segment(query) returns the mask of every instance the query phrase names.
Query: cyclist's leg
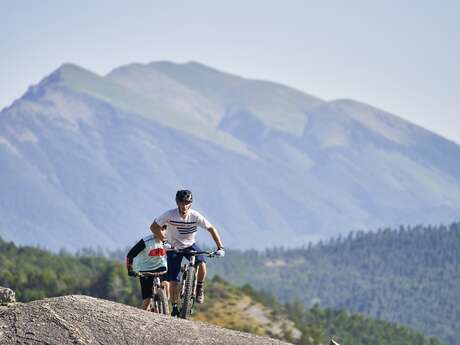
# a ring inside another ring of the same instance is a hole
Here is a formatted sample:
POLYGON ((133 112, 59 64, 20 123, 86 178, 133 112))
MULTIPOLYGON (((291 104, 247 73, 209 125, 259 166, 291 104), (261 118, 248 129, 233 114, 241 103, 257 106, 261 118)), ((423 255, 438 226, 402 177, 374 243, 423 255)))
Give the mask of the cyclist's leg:
MULTIPOLYGON (((207 273, 205 256, 201 255, 197 255, 196 258, 197 268, 198 266, 197 275, 197 281, 196 300, 199 304, 204 302, 204 284, 206 277, 207 273)), ((201 251, 201 250, 195 243, 192 247, 193 250, 197 251, 201 251)))
POLYGON ((143 302, 142 309, 147 311, 151 308, 150 307, 151 298, 146 298, 148 299, 143 299, 143 302))
POLYGON ((170 285, 169 281, 166 280, 166 274, 160 277, 161 284, 166 294, 167 299, 170 300, 170 285))
POLYGON ((169 282, 170 300, 172 304, 177 304, 179 295, 178 286, 180 267, 183 256, 182 254, 176 253, 170 250, 167 254, 167 261, 168 269, 165 280, 169 282))
MULTIPOLYGON (((207 273, 206 266, 206 259, 204 255, 197 255, 196 258, 196 262, 198 267, 197 278, 198 283, 202 283, 205 281, 207 273)), ((195 251, 202 251, 199 246, 194 243, 190 248, 195 251)))
POLYGON ((198 264, 198 268, 197 279, 198 283, 202 283, 205 281, 207 274, 206 262, 199 262, 198 264))
POLYGON ((170 300, 170 282, 169 282, 165 280, 164 279, 161 283, 161 284, 163 287, 166 294, 167 299, 170 300))
POLYGON ((145 310, 148 310, 152 296, 153 278, 151 277, 140 277, 141 292, 143 300, 143 304, 142 308, 145 310))

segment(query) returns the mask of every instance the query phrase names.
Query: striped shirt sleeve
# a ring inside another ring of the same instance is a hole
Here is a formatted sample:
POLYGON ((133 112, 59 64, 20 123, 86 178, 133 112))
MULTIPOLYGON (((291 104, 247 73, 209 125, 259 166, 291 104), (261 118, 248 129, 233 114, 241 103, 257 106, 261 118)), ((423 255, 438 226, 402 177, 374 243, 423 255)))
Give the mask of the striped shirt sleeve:
POLYGON ((154 220, 158 225, 162 227, 163 226, 166 224, 170 217, 169 218, 170 211, 167 211, 158 217, 154 220))
POLYGON ((204 216, 199 213, 200 212, 195 211, 196 218, 197 224, 200 227, 206 229, 210 228, 212 225, 204 216))

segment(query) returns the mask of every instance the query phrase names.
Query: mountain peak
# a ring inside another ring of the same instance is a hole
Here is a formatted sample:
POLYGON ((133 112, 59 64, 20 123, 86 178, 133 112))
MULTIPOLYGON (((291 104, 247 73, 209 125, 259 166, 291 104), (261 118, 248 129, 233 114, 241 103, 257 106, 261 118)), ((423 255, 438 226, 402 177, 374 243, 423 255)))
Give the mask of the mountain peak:
POLYGON ((64 84, 71 87, 73 86, 77 86, 86 80, 95 78, 99 77, 94 73, 82 67, 72 63, 64 63, 58 68, 50 74, 41 80, 38 84, 30 86, 23 98, 29 100, 35 100, 41 97, 45 93, 47 89, 53 86, 58 85, 64 84))
POLYGON ((70 85, 77 84, 84 80, 97 78, 98 79, 102 77, 95 73, 88 70, 78 65, 71 63, 64 63, 56 70, 50 75, 52 76, 54 75, 59 77, 59 80, 65 83, 70 85))
POLYGON ((96 74, 76 64, 72 63, 64 63, 49 75, 42 80, 38 85, 48 84, 50 81, 61 82, 66 82, 71 83, 78 79, 90 76, 94 76, 101 77, 96 74))
POLYGON ((92 75, 96 74, 80 66, 70 62, 65 62, 67 63, 64 63, 57 69, 52 73, 50 74, 55 74, 60 75, 61 79, 65 79, 72 78, 78 75, 92 74, 92 75))
POLYGON ((67 63, 63 63, 56 71, 57 72, 58 70, 61 74, 62 73, 73 71, 87 71, 84 68, 76 64, 69 62, 65 62, 67 63))

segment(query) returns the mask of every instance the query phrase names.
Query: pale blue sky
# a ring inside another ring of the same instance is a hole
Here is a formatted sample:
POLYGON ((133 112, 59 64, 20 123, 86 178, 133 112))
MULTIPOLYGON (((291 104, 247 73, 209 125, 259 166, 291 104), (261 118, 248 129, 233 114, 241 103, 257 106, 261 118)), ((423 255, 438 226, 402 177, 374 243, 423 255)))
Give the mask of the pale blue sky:
POLYGON ((121 65, 133 62, 144 63, 161 60, 177 62, 198 61, 218 69, 245 77, 275 81, 291 86, 324 99, 351 98, 384 109, 460 143, 460 1, 271 1, 185 1, 124 1, 0 0, 0 109, 8 105, 23 94, 29 85, 34 84, 65 62, 72 62, 102 75, 121 65))

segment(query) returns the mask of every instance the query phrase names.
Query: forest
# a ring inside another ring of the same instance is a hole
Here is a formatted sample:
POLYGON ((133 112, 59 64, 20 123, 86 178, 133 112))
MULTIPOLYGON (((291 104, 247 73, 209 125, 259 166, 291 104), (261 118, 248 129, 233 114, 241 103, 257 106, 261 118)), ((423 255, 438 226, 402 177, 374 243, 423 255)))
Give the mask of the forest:
POLYGON ((241 286, 248 283, 256 289, 267 292, 275 296, 282 302, 300 301, 308 308, 318 305, 322 308, 342 310, 411 327, 442 340, 446 344, 456 345, 460 336, 460 247, 460 223, 453 223, 448 226, 424 226, 389 228, 366 232, 362 231, 352 232, 347 235, 295 249, 281 248, 272 248, 263 252, 252 250, 245 251, 229 250, 225 260, 214 261, 212 270, 234 284, 241 286))
MULTIPOLYGON (((95 256, 96 251, 86 250, 81 251, 75 256, 63 250, 58 254, 32 247, 22 247, 0 239, 0 286, 8 287, 16 291, 18 301, 24 302, 49 297, 73 294, 82 294, 111 300, 135 306, 140 306, 140 294, 138 281, 127 276, 124 264, 118 261, 101 256, 95 256)), ((216 303, 232 305, 227 298, 239 299, 248 296, 256 303, 260 303, 269 308, 273 319, 285 318, 292 321, 301 332, 301 338, 293 339, 288 329, 279 338, 301 345, 315 345, 326 344, 330 337, 334 336, 345 344, 363 345, 370 343, 380 345, 403 344, 437 345, 441 344, 437 339, 427 337, 409 328, 359 315, 355 315, 343 310, 325 309, 317 303, 306 308, 299 298, 284 301, 276 297, 272 290, 266 289, 260 291, 247 284, 237 288, 218 276, 213 264, 213 277, 208 284, 208 301, 198 311, 211 322, 227 327, 255 333, 258 334, 258 328, 250 324, 240 325, 233 323, 239 318, 238 314, 228 320, 216 320, 213 307, 216 303)), ((265 262, 275 262, 281 253, 286 253, 285 249, 274 249, 265 253, 249 252, 241 253, 231 252, 228 263, 239 255, 243 258, 247 258, 248 253, 265 262)), ((313 250, 315 246, 297 251, 313 250)), ((327 247, 330 243, 320 245, 327 247)))

